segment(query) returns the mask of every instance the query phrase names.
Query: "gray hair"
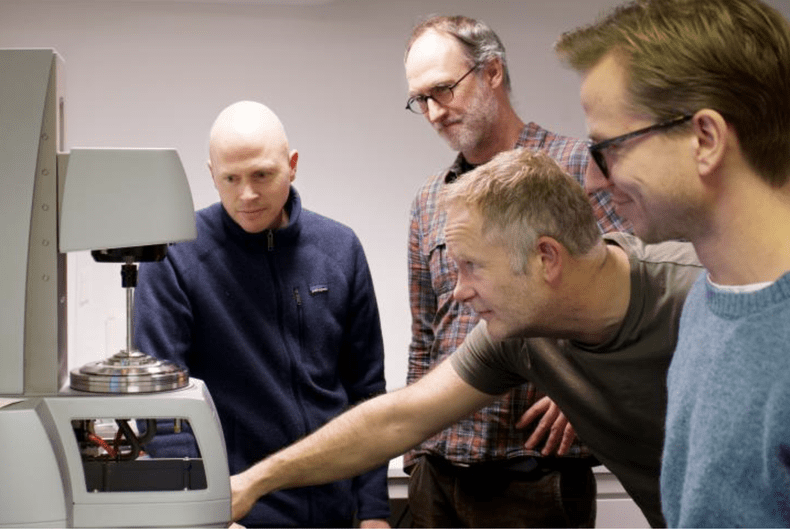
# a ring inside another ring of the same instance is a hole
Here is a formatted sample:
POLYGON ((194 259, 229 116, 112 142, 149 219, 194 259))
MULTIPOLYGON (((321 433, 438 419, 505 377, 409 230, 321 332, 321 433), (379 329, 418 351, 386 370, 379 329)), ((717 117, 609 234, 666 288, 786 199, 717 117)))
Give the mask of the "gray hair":
POLYGON ((489 240, 502 242, 508 249, 514 273, 524 273, 539 237, 548 236, 558 241, 574 256, 585 255, 597 245, 601 236, 592 207, 582 187, 545 153, 521 149, 501 152, 487 163, 467 172, 446 188, 442 198, 443 207, 455 202, 476 210, 483 216, 483 234, 489 240))
POLYGON ((499 60, 503 67, 504 79, 504 86, 509 94, 511 90, 511 82, 506 60, 506 55, 504 46, 497 34, 484 22, 463 16, 443 16, 435 15, 418 24, 413 30, 406 47, 405 55, 407 56, 414 42, 427 31, 432 30, 445 33, 455 38, 461 45, 472 66, 481 66, 493 60, 499 60))

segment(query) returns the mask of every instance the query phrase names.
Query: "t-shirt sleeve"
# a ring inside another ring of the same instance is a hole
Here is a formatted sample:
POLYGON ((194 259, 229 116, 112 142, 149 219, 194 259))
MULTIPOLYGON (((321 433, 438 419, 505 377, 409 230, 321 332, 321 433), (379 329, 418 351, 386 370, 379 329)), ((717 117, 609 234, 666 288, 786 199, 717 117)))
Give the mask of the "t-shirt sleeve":
POLYGON ((469 333, 461 345, 450 357, 451 365, 459 376, 466 382, 478 390, 491 395, 500 395, 515 387, 522 385, 527 380, 523 374, 519 373, 521 362, 516 361, 523 351, 524 341, 520 340, 511 340, 504 342, 493 342, 487 332, 486 324, 483 320, 469 333))

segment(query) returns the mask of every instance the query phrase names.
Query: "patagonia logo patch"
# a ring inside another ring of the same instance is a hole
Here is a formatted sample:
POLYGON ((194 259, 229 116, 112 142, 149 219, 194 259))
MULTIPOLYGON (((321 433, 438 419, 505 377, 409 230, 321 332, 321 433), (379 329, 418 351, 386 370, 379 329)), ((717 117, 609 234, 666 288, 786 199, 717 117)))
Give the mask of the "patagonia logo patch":
POLYGON ((313 296, 321 294, 328 293, 329 289, 327 285, 320 284, 322 285, 312 285, 308 288, 310 288, 310 295, 313 296))

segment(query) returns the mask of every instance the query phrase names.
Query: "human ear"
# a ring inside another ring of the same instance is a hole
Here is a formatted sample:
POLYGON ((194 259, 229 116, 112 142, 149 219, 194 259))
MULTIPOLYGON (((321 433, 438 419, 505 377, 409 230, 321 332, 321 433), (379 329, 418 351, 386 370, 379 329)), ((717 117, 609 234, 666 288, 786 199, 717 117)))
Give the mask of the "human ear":
POLYGON ((484 70, 485 78, 491 87, 492 88, 496 88, 500 86, 504 83, 504 68, 502 62, 498 59, 492 59, 487 62, 484 70))
POLYGON ((562 245, 555 239, 547 236, 543 236, 538 238, 536 245, 536 253, 540 260, 540 267, 541 273, 546 281, 551 284, 555 284, 561 278, 562 268, 564 261, 562 249, 562 245))
POLYGON ((292 183, 295 179, 298 160, 298 154, 297 150, 293 150, 290 154, 289 164, 290 166, 290 180, 292 183))
POLYGON ((723 163, 727 150, 727 144, 733 132, 721 114, 711 109, 703 109, 695 114, 692 122, 695 136, 695 156, 698 173, 703 181, 711 181, 723 163))
POLYGON ((210 159, 208 160, 207 161, 207 166, 209 170, 210 175, 215 188, 217 188, 217 183, 215 178, 214 177, 212 164, 210 159))

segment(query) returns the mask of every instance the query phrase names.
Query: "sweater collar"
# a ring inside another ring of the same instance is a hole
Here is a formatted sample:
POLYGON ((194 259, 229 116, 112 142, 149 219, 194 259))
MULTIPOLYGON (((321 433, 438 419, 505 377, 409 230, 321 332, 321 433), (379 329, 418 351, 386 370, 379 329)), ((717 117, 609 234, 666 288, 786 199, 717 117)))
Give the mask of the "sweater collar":
POLYGON ((705 298, 710 310, 720 317, 728 319, 735 319, 754 314, 786 301, 790 299, 790 272, 787 272, 773 283, 767 287, 751 292, 733 292, 726 289, 720 289, 710 283, 707 279, 707 274, 703 274, 698 280, 704 282, 705 298))
POLYGON ((301 202, 300 196, 292 185, 285 206, 288 216, 288 226, 275 230, 267 230, 257 233, 248 233, 235 222, 220 203, 222 223, 225 231, 229 238, 243 244, 252 245, 273 245, 273 247, 288 245, 296 239, 300 230, 301 202))

